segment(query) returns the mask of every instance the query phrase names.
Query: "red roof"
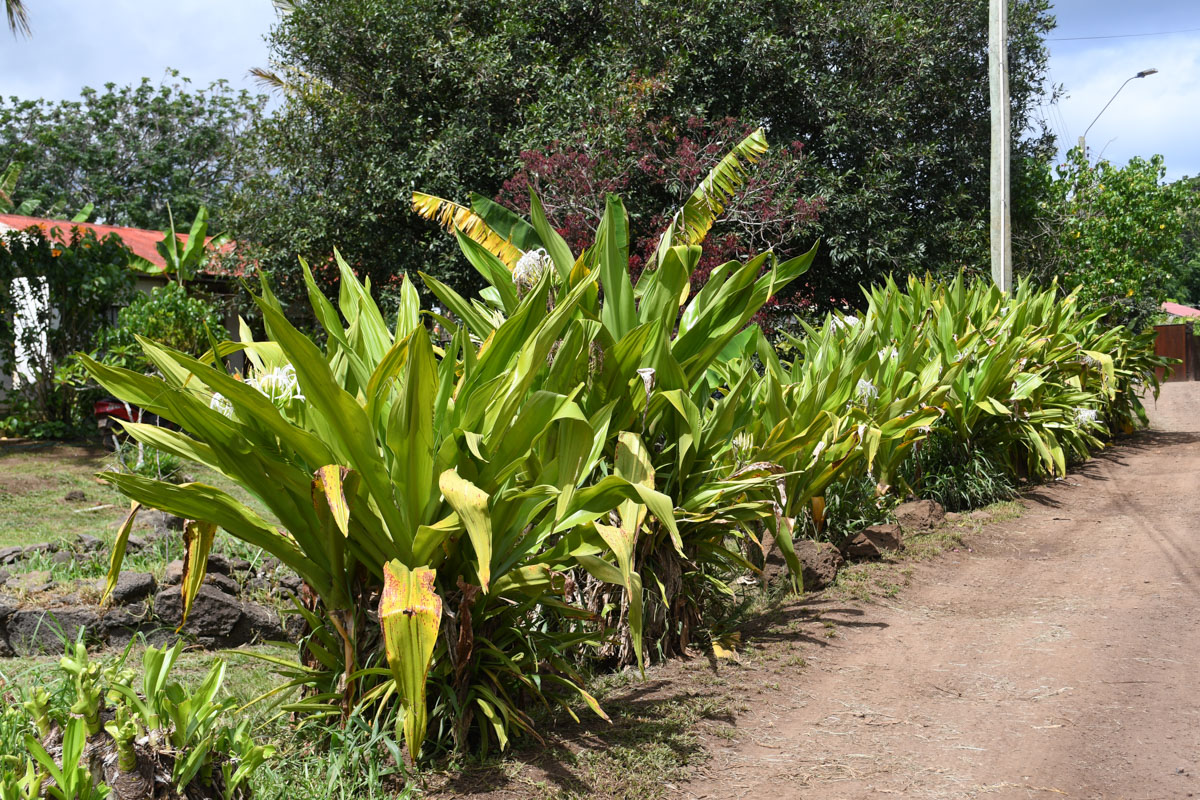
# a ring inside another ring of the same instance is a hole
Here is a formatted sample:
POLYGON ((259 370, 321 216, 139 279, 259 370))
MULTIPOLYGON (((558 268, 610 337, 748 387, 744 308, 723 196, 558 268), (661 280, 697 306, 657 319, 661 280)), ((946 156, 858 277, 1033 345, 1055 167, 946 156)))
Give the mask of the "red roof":
POLYGON ((1171 302, 1162 302, 1162 310, 1172 315, 1182 317, 1200 317, 1200 309, 1198 309, 1171 302))
MULTIPOLYGON (((49 237, 64 241, 70 230, 76 228, 93 231, 99 239, 114 233, 120 238, 126 247, 136 255, 158 266, 165 266, 165 261, 157 249, 157 244, 165 239, 161 231, 136 228, 86 223, 78 223, 67 220, 55 220, 10 214, 0 214, 0 230, 6 229, 25 230, 32 227, 38 227, 49 237)), ((204 271, 210 274, 223 274, 223 270, 218 268, 204 271)), ((228 243, 220 249, 226 253, 233 248, 233 243, 228 243)), ((187 239, 186 234, 176 234, 182 243, 187 239)), ((206 244, 213 238, 207 237, 206 244)))

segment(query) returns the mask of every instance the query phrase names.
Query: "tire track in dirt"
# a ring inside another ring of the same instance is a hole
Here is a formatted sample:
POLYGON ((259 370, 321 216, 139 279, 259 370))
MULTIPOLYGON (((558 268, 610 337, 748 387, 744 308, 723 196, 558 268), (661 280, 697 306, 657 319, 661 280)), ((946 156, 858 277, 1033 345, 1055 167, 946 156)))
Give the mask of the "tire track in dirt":
POLYGON ((1021 518, 985 527, 971 542, 974 553, 953 553, 916 569, 913 587, 892 605, 870 605, 826 647, 805 650, 808 667, 782 674, 780 691, 747 700, 733 742, 710 741, 711 761, 674 796, 694 798, 1056 798, 1182 798, 1200 794, 1200 689, 1196 669, 1200 646, 1200 384, 1168 384, 1152 413, 1153 429, 1108 449, 1066 478, 1029 494, 1021 518))

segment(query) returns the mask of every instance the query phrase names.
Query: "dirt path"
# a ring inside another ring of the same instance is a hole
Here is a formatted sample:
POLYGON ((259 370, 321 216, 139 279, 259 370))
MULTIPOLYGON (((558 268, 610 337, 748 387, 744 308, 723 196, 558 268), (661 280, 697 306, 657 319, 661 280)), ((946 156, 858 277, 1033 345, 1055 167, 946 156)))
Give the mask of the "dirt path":
POLYGON ((1081 470, 1029 497, 1022 517, 986 528, 970 542, 974 552, 951 554, 917 570, 912 586, 892 605, 873 605, 816 653, 804 652, 809 667, 779 676, 780 690, 758 695, 738 717, 733 741, 709 740, 711 760, 674 796, 692 798, 991 798, 1184 798, 1200 792, 1200 385, 1169 383, 1152 414, 1155 429, 1106 451, 1081 470))

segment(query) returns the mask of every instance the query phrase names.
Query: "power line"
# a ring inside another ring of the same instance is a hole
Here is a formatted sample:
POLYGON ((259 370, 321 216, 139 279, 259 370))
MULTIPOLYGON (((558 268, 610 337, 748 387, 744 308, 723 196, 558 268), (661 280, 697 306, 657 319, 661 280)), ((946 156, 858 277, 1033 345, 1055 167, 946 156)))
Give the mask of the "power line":
POLYGON ((1168 31, 1131 34, 1092 36, 1070 37, 1047 37, 1047 41, 1070 41, 1095 40, 1158 36, 1200 31, 1200 28, 1193 28, 1168 31))

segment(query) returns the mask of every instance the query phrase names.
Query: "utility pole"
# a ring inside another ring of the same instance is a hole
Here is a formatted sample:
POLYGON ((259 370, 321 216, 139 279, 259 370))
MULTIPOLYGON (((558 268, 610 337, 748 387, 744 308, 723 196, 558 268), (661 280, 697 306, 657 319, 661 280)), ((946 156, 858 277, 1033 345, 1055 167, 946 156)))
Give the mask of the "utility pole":
POLYGON ((994 282, 1005 292, 1011 291, 1012 283, 1010 214, 1010 138, 1011 132, 1007 48, 1007 0, 989 0, 989 76, 991 113, 990 232, 991 269, 994 282))

